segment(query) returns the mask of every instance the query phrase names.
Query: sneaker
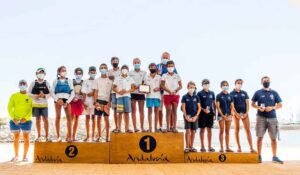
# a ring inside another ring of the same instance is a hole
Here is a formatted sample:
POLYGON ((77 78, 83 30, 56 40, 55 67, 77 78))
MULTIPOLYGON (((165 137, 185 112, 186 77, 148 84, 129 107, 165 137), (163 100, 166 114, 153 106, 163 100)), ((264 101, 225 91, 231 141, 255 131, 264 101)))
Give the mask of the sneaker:
POLYGON ((282 164, 285 162, 281 160, 277 157, 273 157, 272 160, 273 163, 277 163, 282 164))
POLYGON ((11 159, 11 162, 17 162, 18 161, 18 157, 15 157, 11 159))
POLYGON ((258 158, 259 163, 262 163, 262 156, 259 155, 258 158))
POLYGON ((28 162, 29 161, 28 158, 25 158, 21 161, 24 162, 28 162))

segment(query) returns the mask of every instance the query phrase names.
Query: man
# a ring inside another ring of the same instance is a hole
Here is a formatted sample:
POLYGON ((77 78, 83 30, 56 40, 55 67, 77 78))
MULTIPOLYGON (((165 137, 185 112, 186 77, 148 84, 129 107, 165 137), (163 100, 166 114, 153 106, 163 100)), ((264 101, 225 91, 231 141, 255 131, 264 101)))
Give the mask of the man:
POLYGON ((49 82, 44 79, 46 74, 46 72, 44 68, 38 68, 36 72, 36 75, 37 79, 31 83, 28 90, 29 94, 29 95, 33 100, 33 106, 32 104, 33 110, 33 117, 36 117, 36 127, 38 136, 36 140, 37 142, 42 141, 43 141, 41 134, 41 119, 43 120, 44 124, 45 135, 45 139, 46 143, 51 141, 49 137, 49 131, 48 110, 48 99, 50 96, 50 86, 49 82))
POLYGON ((94 94, 93 85, 97 74, 96 67, 90 65, 88 75, 89 73, 89 78, 83 81, 83 83, 81 91, 83 94, 83 101, 85 110, 86 120, 86 138, 82 141, 89 141, 90 135, 90 119, 92 119, 92 141, 94 141, 95 137, 95 130, 96 124, 94 112, 94 94))
POLYGON ((235 89, 229 94, 232 96, 234 104, 233 111, 233 115, 234 115, 233 119, 235 124, 235 136, 238 147, 237 153, 238 152, 242 152, 239 136, 240 126, 240 120, 242 121, 245 129, 247 138, 250 148, 251 153, 258 153, 253 149, 252 138, 250 129, 249 110, 249 97, 247 93, 247 92, 242 90, 243 83, 243 79, 237 79, 235 82, 235 89))
POLYGON ((125 128, 125 132, 128 133, 132 133, 133 131, 129 129, 129 114, 131 111, 131 98, 130 94, 135 90, 134 80, 130 77, 128 76, 129 68, 126 64, 121 67, 121 76, 117 77, 113 83, 113 91, 116 92, 117 104, 117 110, 118 114, 117 121, 117 130, 116 130, 112 132, 119 133, 121 132, 122 115, 123 116, 124 114, 125 128))
POLYGON ((24 146, 24 150, 23 161, 26 162, 28 161, 27 155, 29 148, 30 133, 31 131, 32 123, 31 118, 32 120, 32 100, 27 94, 27 83, 25 80, 21 80, 20 82, 19 80, 19 87, 20 91, 16 93, 11 96, 8 105, 8 111, 11 119, 9 123, 10 125, 10 129, 14 136, 14 145, 15 157, 10 161, 15 162, 19 161, 18 160, 19 152, 19 146, 20 134, 21 130, 23 132, 24 146))
POLYGON ((212 140, 212 129, 214 124, 216 107, 215 99, 215 95, 213 91, 209 90, 210 88, 210 81, 207 79, 203 79, 202 84, 203 90, 199 91, 197 95, 200 99, 202 109, 199 118, 200 138, 201 147, 200 151, 202 152, 206 152, 206 149, 204 143, 204 138, 205 130, 207 130, 208 147, 208 151, 211 152, 215 152, 215 149, 211 146, 212 140))
MULTIPOLYGON (((163 76, 163 75, 168 73, 167 66, 167 62, 170 61, 170 54, 167 52, 163 52, 161 58, 161 63, 157 65, 157 74, 161 76, 163 76)), ((160 132, 164 131, 162 129, 163 111, 164 103, 164 98, 162 98, 161 99, 161 106, 159 110, 159 126, 160 126, 159 130, 160 132)), ((173 72, 177 74, 177 71, 175 67, 173 72)), ((161 90, 161 93, 162 97, 163 97, 163 92, 165 91, 161 90)))
POLYGON ((96 141, 99 142, 101 138, 101 119, 102 115, 104 117, 106 133, 106 142, 109 142, 109 125, 110 105, 110 99, 111 99, 110 95, 112 88, 112 86, 113 82, 109 79, 107 75, 107 71, 108 69, 106 64, 102 63, 99 68, 101 75, 101 76, 94 81, 93 90, 94 88, 94 98, 95 110, 95 114, 97 117, 97 123, 98 137, 96 141))
POLYGON ((131 93, 131 99, 132 115, 132 119, 134 130, 135 132, 139 132, 141 130, 137 129, 136 122, 136 110, 137 112, 136 104, 138 104, 138 108, 140 116, 140 125, 142 132, 145 132, 144 125, 144 112, 145 100, 145 96, 144 94, 139 92, 139 87, 142 83, 143 85, 143 81, 147 73, 143 70, 141 70, 141 60, 138 58, 134 58, 133 61, 134 70, 133 70, 129 72, 129 76, 134 80, 135 87, 135 91, 131 93))
POLYGON ((262 77, 261 81, 263 88, 260 90, 256 91, 252 99, 252 107, 256 109, 257 109, 256 128, 257 142, 257 146, 259 158, 259 162, 262 162, 261 149, 262 151, 262 143, 265 132, 268 130, 269 135, 271 140, 271 144, 273 156, 272 160, 274 163, 278 163, 283 164, 284 162, 277 157, 277 141, 276 139, 278 135, 278 122, 276 112, 276 110, 282 108, 282 101, 278 93, 270 88, 270 78, 267 76, 263 76, 265 77, 262 77))
MULTIPOLYGON (((118 77, 121 75, 121 71, 119 65, 119 58, 117 57, 112 57, 111 60, 111 64, 113 68, 108 70, 108 76, 111 81, 113 81, 118 77)), ((113 90, 111 93, 111 107, 113 110, 114 119, 115 125, 116 128, 112 131, 116 131, 117 129, 117 101, 116 94, 113 90)))
POLYGON ((161 87, 164 91, 164 104, 166 108, 167 115, 166 119, 167 125, 167 132, 172 132, 177 133, 178 131, 176 127, 177 119, 177 110, 179 102, 180 97, 179 92, 182 88, 182 82, 181 78, 178 74, 174 72, 175 68, 175 63, 172 61, 168 61, 167 64, 168 73, 163 75, 161 81, 161 87))

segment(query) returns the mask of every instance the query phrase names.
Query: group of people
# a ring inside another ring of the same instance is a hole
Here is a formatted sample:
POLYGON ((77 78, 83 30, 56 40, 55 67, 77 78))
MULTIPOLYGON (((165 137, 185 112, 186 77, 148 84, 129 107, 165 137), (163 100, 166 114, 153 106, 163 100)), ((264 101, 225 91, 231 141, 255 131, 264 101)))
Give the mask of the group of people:
MULTIPOLYGON (((197 92, 196 83, 190 81, 187 85, 187 92, 181 99, 181 106, 179 92, 183 89, 182 81, 168 52, 163 52, 160 64, 150 63, 147 71, 141 69, 141 60, 137 58, 133 59, 133 70, 130 70, 128 65, 119 65, 120 61, 118 57, 111 57, 111 69, 103 62, 99 67, 100 76, 97 77, 97 68, 92 65, 88 70, 89 79, 83 80, 84 69, 76 68, 74 72, 75 79, 68 78, 66 66, 60 66, 57 70, 57 76, 52 85, 45 79, 46 71, 43 67, 36 70, 36 79, 28 86, 26 79, 19 81, 20 92, 12 94, 8 106, 10 118, 10 128, 14 136, 15 157, 11 161, 17 161, 20 135, 22 130, 24 141, 24 152, 23 161, 27 161, 27 154, 29 146, 29 136, 32 125, 32 116, 36 118, 37 142, 42 141, 51 142, 49 135, 48 106, 48 99, 52 97, 55 103, 56 118, 55 123, 57 142, 63 141, 60 134, 61 110, 65 111, 67 125, 66 142, 72 142, 77 141, 76 135, 80 116, 86 115, 86 138, 82 141, 101 141, 101 120, 104 119, 106 133, 104 141, 109 142, 109 134, 110 130, 109 117, 112 108, 115 127, 111 132, 120 134, 123 120, 126 133, 147 132, 177 132, 177 109, 180 104, 185 123, 186 152, 194 152, 198 151, 193 146, 196 130, 200 127, 201 152, 216 152, 211 144, 212 140, 212 129, 216 118, 219 124, 219 130, 220 152, 234 152, 229 146, 231 122, 235 122, 235 134, 238 147, 237 152, 242 152, 239 138, 240 122, 244 124, 251 152, 258 153, 253 147, 250 129, 249 110, 250 103, 248 93, 242 90, 243 80, 238 78, 235 82, 235 89, 229 93, 229 84, 226 80, 220 83, 221 91, 217 96, 210 89, 210 82, 207 78, 202 81, 202 90, 197 92), (148 110, 148 128, 144 124, 144 111, 145 103, 148 110), (166 128, 163 130, 163 111, 164 107, 166 112, 166 128), (205 130, 207 131, 208 145, 207 150, 204 143, 205 130), (41 136, 41 124, 43 120, 45 137, 41 136), (130 129, 129 118, 131 114, 133 130, 130 129), (139 129, 137 123, 137 113, 139 114, 140 122, 139 129), (225 134, 225 150, 223 143, 225 134), (92 130, 89 128, 92 120, 92 130)), ((262 161, 261 154, 262 140, 267 129, 272 142, 273 162, 284 163, 276 156, 276 138, 278 134, 278 123, 275 110, 281 108, 281 100, 277 92, 270 88, 270 77, 263 77, 261 81, 264 88, 255 93, 252 99, 252 107, 258 110, 256 127, 257 145, 259 160, 262 161)))

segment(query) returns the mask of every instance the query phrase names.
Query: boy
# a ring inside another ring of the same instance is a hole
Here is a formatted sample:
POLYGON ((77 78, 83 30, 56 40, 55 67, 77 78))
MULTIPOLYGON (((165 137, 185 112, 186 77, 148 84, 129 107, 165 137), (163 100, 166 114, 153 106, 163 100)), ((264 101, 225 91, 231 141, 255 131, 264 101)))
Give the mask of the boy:
POLYGON ((196 89, 196 87, 195 83, 190 81, 187 86, 188 92, 187 94, 183 96, 181 101, 182 105, 182 109, 185 122, 185 126, 186 134, 185 133, 186 139, 186 147, 185 152, 197 152, 197 150, 193 147, 195 135, 196 131, 198 127, 198 118, 201 111, 200 99, 199 98, 195 93, 196 89))
POLYGON ((36 117, 36 124, 37 132, 38 136, 36 140, 37 142, 42 141, 41 132, 41 119, 43 119, 44 125, 45 135, 45 139, 46 143, 51 141, 49 137, 48 136, 49 131, 48 110, 48 99, 50 96, 50 84, 44 78, 46 74, 46 72, 44 68, 38 68, 36 72, 36 75, 37 79, 33 82, 30 85, 28 90, 29 94, 28 94, 33 100, 33 106, 32 104, 33 109, 32 114, 33 112, 33 117, 36 117))
POLYGON ((82 141, 89 141, 90 135, 90 119, 92 119, 92 141, 94 141, 95 137, 95 131, 96 123, 94 113, 94 93, 93 86, 96 75, 96 67, 92 66, 90 67, 89 68, 89 73, 88 71, 89 77, 89 78, 84 81, 82 86, 83 100, 84 105, 85 109, 86 121, 86 138, 82 141))
POLYGON ((109 124, 110 104, 110 99, 111 99, 110 95, 112 88, 112 86, 113 82, 108 78, 107 73, 107 69, 108 69, 106 64, 102 63, 99 68, 101 75, 100 77, 95 80, 93 86, 94 92, 94 96, 95 114, 97 117, 97 123, 98 137, 96 141, 99 142, 101 138, 101 117, 104 116, 105 125, 106 133, 106 142, 110 141, 109 140, 109 128, 110 128, 109 124))
POLYGON ((9 123, 10 125, 10 129, 14 136, 14 145, 15 157, 10 161, 13 162, 17 162, 18 160, 20 134, 21 130, 23 133, 24 145, 24 149, 23 162, 28 162, 27 155, 29 148, 30 133, 31 131, 32 123, 31 118, 32 120, 32 100, 27 94, 27 83, 25 80, 21 80, 20 82, 19 80, 19 86, 20 92, 14 93, 10 98, 8 105, 8 111, 11 119, 9 123))
POLYGON ((147 74, 146 71, 142 70, 141 69, 141 61, 139 58, 135 58, 133 61, 134 70, 129 72, 129 76, 134 80, 135 86, 135 91, 131 93, 131 99, 132 115, 132 119, 134 130, 135 132, 139 132, 141 130, 137 129, 136 122, 136 110, 137 112, 136 104, 138 104, 138 108, 140 116, 140 125, 142 132, 145 132, 144 125, 144 112, 145 100, 145 96, 144 94, 139 92, 139 87, 143 82, 144 78, 146 75, 147 74))
POLYGON ((162 78, 161 83, 161 87, 164 91, 164 103, 166 107, 167 115, 166 119, 167 123, 167 132, 179 132, 176 128, 177 116, 177 111, 180 95, 179 97, 179 92, 182 88, 182 84, 181 77, 177 74, 174 72, 175 66, 174 68, 175 64, 172 60, 167 62, 167 67, 168 73, 163 75, 162 78))
POLYGON ((133 131, 129 129, 129 114, 131 111, 131 104, 130 93, 132 93, 135 89, 134 80, 130 77, 128 76, 129 68, 126 64, 121 67, 121 76, 117 77, 114 82, 113 85, 113 91, 116 92, 117 104, 117 110, 118 114, 117 123, 117 130, 112 132, 119 133, 121 132, 121 126, 122 116, 124 113, 125 127, 125 132, 128 133, 132 133, 133 131))
POLYGON ((161 105, 161 97, 160 88, 161 80, 161 76, 157 74, 157 68, 155 63, 151 63, 149 66, 149 68, 150 74, 145 77, 144 80, 144 84, 150 86, 150 93, 147 94, 146 103, 146 105, 148 109, 148 118, 149 128, 148 132, 152 132, 152 118, 153 108, 154 110, 154 115, 155 119, 154 126, 155 132, 160 132, 159 128, 158 130, 159 114, 159 109, 161 105))

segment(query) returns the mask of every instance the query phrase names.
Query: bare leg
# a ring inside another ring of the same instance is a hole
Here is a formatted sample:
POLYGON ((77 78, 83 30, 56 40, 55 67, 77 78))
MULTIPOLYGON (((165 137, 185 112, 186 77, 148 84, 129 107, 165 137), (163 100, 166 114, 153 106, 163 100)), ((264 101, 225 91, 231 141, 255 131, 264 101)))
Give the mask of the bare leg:
POLYGON ((235 126, 235 137, 238 148, 238 152, 241 152, 242 151, 241 148, 239 135, 240 127, 240 119, 239 119, 235 117, 233 117, 234 122, 235 126))
POLYGON ((191 131, 192 130, 188 129, 186 131, 185 137, 186 135, 186 148, 191 148, 190 145, 191 145, 190 142, 191 135, 191 131))
POLYGON ((60 104, 55 103, 56 117, 55 123, 56 131, 57 138, 60 138, 60 126, 61 114, 61 110, 62 106, 58 105, 60 104))
POLYGON ((90 136, 90 115, 86 115, 86 139, 84 140, 88 140, 90 136))
MULTIPOLYGON (((155 118, 155 130, 159 129, 158 128, 157 125, 158 127, 159 119, 159 108, 157 107, 154 108, 155 118)), ((161 125, 160 126, 161 128, 161 125)))
POLYGON ((223 152, 224 150, 223 142, 224 138, 223 138, 225 127, 225 123, 224 119, 223 119, 219 121, 219 128, 220 126, 219 135, 220 148, 220 152, 223 152))
POLYGON ((118 129, 118 114, 116 109, 113 109, 113 114, 114 118, 115 128, 118 129))
POLYGON ((167 127, 167 131, 170 131, 171 123, 171 118, 172 108, 171 104, 170 104, 166 106, 166 119, 167 127))
POLYGON ((133 127, 134 127, 134 131, 138 130, 137 129, 136 122, 136 105, 137 101, 135 100, 131 100, 132 114, 131 112, 133 127))
POLYGON ((201 145, 201 149, 205 149, 204 140, 205 128, 200 128, 200 137, 201 145))
POLYGON ((138 103, 140 118, 140 123, 141 129, 143 132, 144 128, 144 111, 145 101, 143 100, 139 100, 138 103))
MULTIPOLYGON (((149 131, 152 132, 152 108, 150 108, 152 107, 148 108, 148 117, 149 131)), ((157 130, 157 125, 155 127, 157 130)), ((155 122, 156 124, 158 123, 156 122, 155 122)))
POLYGON ((109 116, 105 116, 104 119, 105 123, 106 135, 106 140, 108 140, 109 136, 109 127, 110 129, 109 122, 109 116))
POLYGON ((15 157, 18 157, 19 155, 19 144, 20 136, 20 132, 15 132, 13 133, 14 135, 14 147, 15 157))
POLYGON ((163 113, 164 103, 164 99, 162 96, 161 101, 161 105, 159 109, 159 115, 158 120, 159 124, 159 128, 162 128, 163 118, 163 113))
POLYGON ((229 147, 230 139, 230 133, 231 121, 225 121, 225 133, 226 145, 226 149, 229 150, 230 150, 230 145, 229 147))
POLYGON ((207 132, 208 144, 208 148, 210 149, 213 147, 211 146, 212 140, 212 128, 207 128, 207 132))
POLYGON ((72 120, 71 111, 71 107, 69 103, 65 109, 65 112, 67 120, 67 128, 68 132, 66 133, 68 133, 67 138, 67 140, 71 140, 72 132, 72 120))
POLYGON ((246 133, 247 138, 250 148, 251 152, 256 152, 253 147, 252 138, 251 132, 250 129, 250 121, 248 116, 247 118, 242 120, 246 133))
POLYGON ((117 130, 121 130, 122 118, 123 113, 118 113, 118 115, 117 122, 118 120, 117 125, 117 130))
POLYGON ((74 142, 76 140, 76 136, 78 127, 79 120, 79 116, 74 116, 73 124, 73 128, 72 139, 74 142))
POLYGON ((126 113, 125 111, 124 115, 125 127, 125 132, 129 130, 129 113, 126 113))
POLYGON ((94 140, 95 136, 96 122, 95 115, 92 115, 92 140, 94 140))
POLYGON ((24 152, 23 159, 26 159, 27 158, 27 154, 29 149, 29 140, 30 138, 29 137, 30 133, 23 133, 24 145, 24 152))
POLYGON ((36 138, 40 138, 41 136, 41 116, 36 116, 36 126, 38 137, 36 138))
POLYGON ((277 140, 275 139, 271 139, 271 144, 273 157, 276 157, 277 155, 277 140))
POLYGON ((194 143, 195 133, 196 131, 195 130, 191 130, 191 137, 190 144, 190 148, 193 148, 194 143))
POLYGON ((172 113, 171 117, 172 123, 172 128, 175 129, 177 128, 177 112, 178 104, 174 103, 173 105, 172 103, 172 113))
POLYGON ((49 134, 49 122, 48 117, 43 117, 44 127, 45 133, 45 137, 48 138, 49 134))
POLYGON ((257 137, 257 147, 258 155, 261 155, 262 145, 263 138, 261 137, 257 137))
POLYGON ((101 116, 97 116, 97 126, 98 138, 96 139, 100 139, 101 137, 101 121, 102 117, 101 116))

